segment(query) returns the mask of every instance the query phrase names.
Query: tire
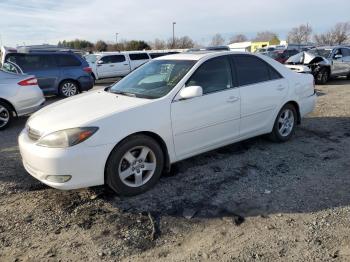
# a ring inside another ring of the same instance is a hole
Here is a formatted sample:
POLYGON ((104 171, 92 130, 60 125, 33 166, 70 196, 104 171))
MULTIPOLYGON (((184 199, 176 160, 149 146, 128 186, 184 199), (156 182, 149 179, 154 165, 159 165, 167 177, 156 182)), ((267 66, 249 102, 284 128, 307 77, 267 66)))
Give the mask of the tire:
POLYGON ((106 163, 105 181, 107 185, 119 195, 128 196, 132 196, 140 194, 150 189, 155 185, 162 173, 164 165, 164 155, 160 146, 153 138, 143 135, 134 135, 122 141, 118 146, 114 148, 106 163))
POLYGON ((326 68, 322 68, 318 73, 315 78, 316 85, 317 84, 323 85, 327 83, 329 79, 329 70, 326 68))
POLYGON ((295 107, 291 104, 286 104, 280 111, 277 116, 274 124, 272 132, 269 135, 269 137, 272 141, 277 142, 285 142, 289 140, 295 132, 295 128, 297 124, 297 113, 295 107))
POLYGON ((9 127, 13 120, 13 111, 11 107, 8 103, 1 101, 0 102, 0 130, 4 130, 5 128, 9 127))
POLYGON ((65 98, 73 96, 78 94, 79 92, 79 88, 76 82, 75 82, 71 80, 66 80, 62 82, 59 87, 59 92, 60 96, 61 96, 65 98))
POLYGON ((350 72, 347 76, 347 80, 350 80, 350 72))

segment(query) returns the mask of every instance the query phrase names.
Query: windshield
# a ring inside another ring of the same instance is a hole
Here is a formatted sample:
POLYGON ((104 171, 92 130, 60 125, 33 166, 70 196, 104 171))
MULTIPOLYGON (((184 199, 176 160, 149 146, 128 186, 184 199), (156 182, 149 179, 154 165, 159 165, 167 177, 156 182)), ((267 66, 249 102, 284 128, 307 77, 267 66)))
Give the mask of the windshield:
POLYGON ((159 98, 169 93, 175 86, 185 75, 192 67, 197 62, 190 60, 154 60, 147 63, 121 80, 110 88, 110 92, 126 95, 145 98, 154 99, 159 98))
POLYGON ((316 48, 312 49, 311 49, 307 51, 307 52, 312 54, 316 56, 321 56, 326 58, 330 57, 330 56, 332 49, 316 48))
POLYGON ((84 56, 85 60, 90 63, 95 63, 97 59, 97 55, 91 54, 89 55, 84 56))

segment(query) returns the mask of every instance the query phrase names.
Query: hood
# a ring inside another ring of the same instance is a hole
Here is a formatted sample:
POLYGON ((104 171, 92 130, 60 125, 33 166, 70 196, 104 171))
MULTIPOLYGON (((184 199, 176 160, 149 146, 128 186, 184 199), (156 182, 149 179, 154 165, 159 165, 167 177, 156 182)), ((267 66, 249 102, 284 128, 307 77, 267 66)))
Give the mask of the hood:
POLYGON ((42 134, 47 134, 52 132, 69 128, 80 127, 87 126, 98 120, 107 116, 121 112, 152 102, 152 100, 118 95, 101 90, 97 91, 92 91, 56 102, 42 109, 30 117, 27 123, 30 127, 42 134))
POLYGON ((318 56, 306 51, 302 52, 290 57, 286 62, 286 64, 298 65, 302 64, 306 65, 318 63, 329 63, 329 61, 325 58, 321 56, 318 56))

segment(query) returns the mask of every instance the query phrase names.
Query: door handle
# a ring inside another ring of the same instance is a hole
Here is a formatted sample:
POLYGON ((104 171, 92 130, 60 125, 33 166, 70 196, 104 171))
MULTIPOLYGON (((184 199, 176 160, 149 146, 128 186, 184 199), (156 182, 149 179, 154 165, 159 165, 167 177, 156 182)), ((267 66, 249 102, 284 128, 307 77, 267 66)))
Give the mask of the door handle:
POLYGON ((231 96, 233 97, 229 97, 227 100, 228 103, 233 103, 238 101, 241 99, 239 97, 231 96))
POLYGON ((110 67, 114 67, 114 65, 110 65, 110 67))
POLYGON ((126 64, 122 64, 125 65, 130 65, 128 63, 124 63, 126 64))

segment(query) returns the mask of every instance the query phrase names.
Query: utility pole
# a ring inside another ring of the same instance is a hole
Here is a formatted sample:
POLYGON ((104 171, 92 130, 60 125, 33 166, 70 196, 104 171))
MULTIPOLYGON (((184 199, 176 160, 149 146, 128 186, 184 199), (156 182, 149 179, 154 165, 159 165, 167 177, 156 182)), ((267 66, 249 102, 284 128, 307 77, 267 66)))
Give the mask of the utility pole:
POLYGON ((120 33, 115 33, 116 37, 116 45, 118 42, 118 34, 120 33))
POLYGON ((176 22, 174 22, 172 23, 173 27, 173 49, 175 46, 175 26, 176 22))

